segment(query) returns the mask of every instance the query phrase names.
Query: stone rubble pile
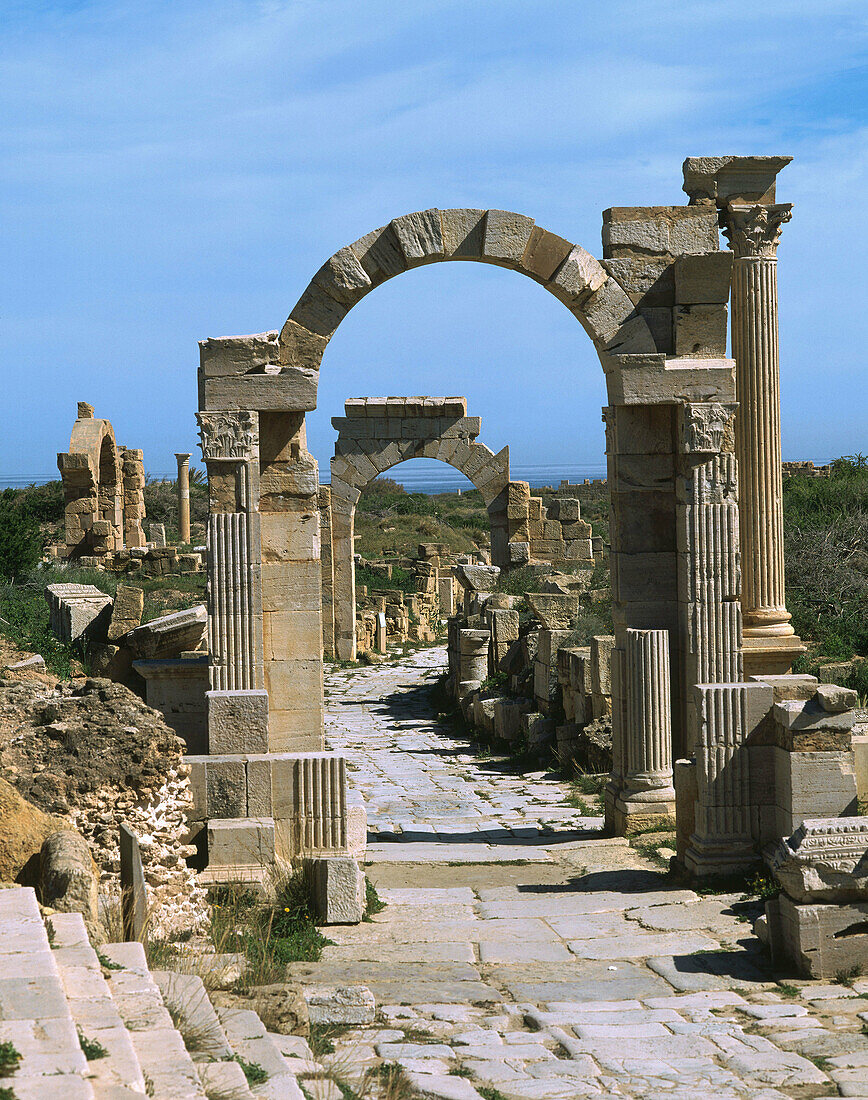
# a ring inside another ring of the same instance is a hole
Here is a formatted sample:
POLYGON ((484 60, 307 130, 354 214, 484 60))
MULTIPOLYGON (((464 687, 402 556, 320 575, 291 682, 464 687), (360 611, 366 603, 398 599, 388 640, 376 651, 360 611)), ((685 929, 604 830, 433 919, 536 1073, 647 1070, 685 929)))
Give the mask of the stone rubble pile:
POLYGON ((119 876, 118 822, 123 821, 139 835, 151 910, 150 921, 156 935, 201 929, 206 919, 205 896, 185 858, 193 852, 186 842, 193 800, 183 744, 166 725, 161 716, 123 686, 99 679, 64 683, 49 692, 40 685, 0 686, 0 708, 6 709, 6 693, 15 693, 14 707, 18 715, 8 737, 0 745, 0 774, 41 810, 65 817, 86 839, 100 870, 103 892, 116 892, 119 876))

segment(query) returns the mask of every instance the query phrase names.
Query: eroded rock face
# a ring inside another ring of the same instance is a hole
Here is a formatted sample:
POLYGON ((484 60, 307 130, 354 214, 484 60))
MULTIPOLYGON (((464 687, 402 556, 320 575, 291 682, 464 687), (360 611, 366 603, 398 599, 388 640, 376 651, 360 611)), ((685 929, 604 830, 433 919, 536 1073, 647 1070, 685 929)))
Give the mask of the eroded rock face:
POLYGON ((68 823, 62 818, 47 814, 21 796, 14 786, 0 778, 0 857, 0 881, 9 882, 18 881, 25 885, 36 885, 39 874, 39 853, 46 838, 58 830, 68 828, 68 823))
POLYGON ((100 870, 102 891, 118 889, 119 865, 118 825, 124 820, 139 837, 151 912, 149 922, 152 934, 158 937, 181 931, 201 929, 205 920, 204 894, 183 859, 191 851, 184 843, 187 810, 192 806, 188 766, 183 759, 184 743, 167 727, 161 715, 124 687, 104 679, 64 682, 55 688, 0 680, 0 775, 12 784, 22 796, 44 813, 61 815, 83 835, 100 870))

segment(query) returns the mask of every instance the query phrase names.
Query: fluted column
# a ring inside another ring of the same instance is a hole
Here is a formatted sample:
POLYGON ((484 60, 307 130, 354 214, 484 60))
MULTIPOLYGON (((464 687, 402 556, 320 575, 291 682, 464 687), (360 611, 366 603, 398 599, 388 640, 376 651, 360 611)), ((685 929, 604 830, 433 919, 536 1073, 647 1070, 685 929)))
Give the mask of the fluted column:
POLYGON ((668 631, 656 629, 627 629, 625 661, 626 728, 624 732, 624 783, 616 807, 625 818, 623 832, 632 832, 647 825, 642 819, 652 815, 673 814, 675 800, 672 765, 672 726, 668 631))
POLYGON ((778 328, 776 252, 782 225, 791 219, 791 204, 728 203, 721 212, 724 231, 735 254, 732 275, 732 352, 736 362, 736 394, 738 402, 735 431, 739 481, 739 518, 743 566, 742 599, 746 674, 786 672, 802 646, 794 634, 785 604, 778 328))
POLYGON ((179 530, 179 541, 184 544, 189 544, 191 540, 190 513, 189 466, 189 461, 191 454, 176 453, 177 469, 177 483, 179 530))

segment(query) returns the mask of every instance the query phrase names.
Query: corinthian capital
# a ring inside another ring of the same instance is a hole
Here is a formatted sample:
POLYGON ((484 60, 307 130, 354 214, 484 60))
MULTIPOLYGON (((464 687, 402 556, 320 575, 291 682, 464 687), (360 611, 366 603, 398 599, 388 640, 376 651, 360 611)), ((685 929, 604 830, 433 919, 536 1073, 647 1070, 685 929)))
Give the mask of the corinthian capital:
POLYGON ((730 203, 720 212, 723 231, 736 257, 775 259, 782 226, 792 218, 792 204, 740 204, 730 203))
POLYGON ((199 426, 200 444, 205 461, 221 460, 225 461, 242 460, 250 461, 258 457, 258 414, 253 411, 221 411, 208 413, 204 412, 196 413, 199 426))

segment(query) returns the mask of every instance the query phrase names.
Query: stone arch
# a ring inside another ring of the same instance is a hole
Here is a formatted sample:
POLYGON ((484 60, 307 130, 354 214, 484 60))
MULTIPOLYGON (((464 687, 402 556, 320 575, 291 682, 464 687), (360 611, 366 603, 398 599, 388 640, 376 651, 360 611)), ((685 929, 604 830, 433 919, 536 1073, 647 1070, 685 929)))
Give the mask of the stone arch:
POLYGON ((81 401, 78 405, 78 416, 72 428, 68 453, 58 454, 57 460, 64 488, 65 506, 65 557, 76 557, 89 554, 100 555, 111 552, 123 546, 123 480, 121 460, 112 425, 108 420, 94 417, 93 407, 81 401))
POLYGON ((379 475, 413 457, 437 459, 463 473, 481 493, 489 514, 493 564, 506 568, 510 535, 507 503, 510 480, 508 445, 496 454, 477 440, 481 427, 480 417, 467 417, 464 397, 392 397, 347 400, 344 417, 331 420, 339 432, 331 465, 331 489, 330 496, 333 575, 334 637, 340 659, 356 659, 354 549, 354 520, 356 505, 364 488, 379 475))
POLYGON ((544 286, 579 320, 600 353, 655 354, 658 350, 650 329, 618 281, 585 249, 541 228, 529 217, 504 210, 431 209, 401 216, 337 251, 317 272, 291 312, 279 336, 279 360, 282 367, 318 371, 326 345, 349 310, 378 285, 407 270, 440 261, 474 261, 516 270, 544 286))

